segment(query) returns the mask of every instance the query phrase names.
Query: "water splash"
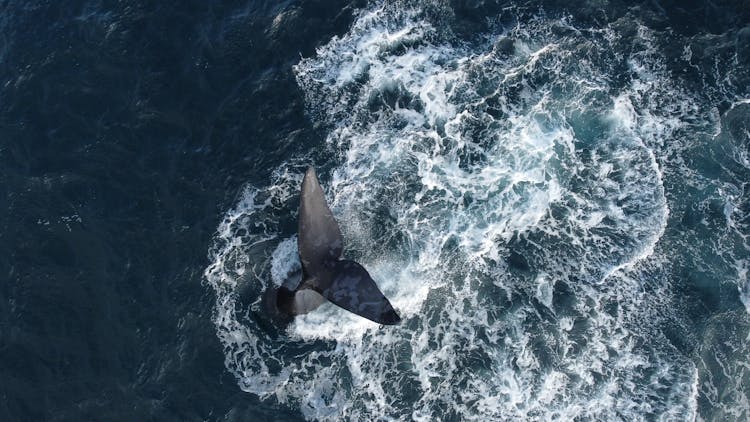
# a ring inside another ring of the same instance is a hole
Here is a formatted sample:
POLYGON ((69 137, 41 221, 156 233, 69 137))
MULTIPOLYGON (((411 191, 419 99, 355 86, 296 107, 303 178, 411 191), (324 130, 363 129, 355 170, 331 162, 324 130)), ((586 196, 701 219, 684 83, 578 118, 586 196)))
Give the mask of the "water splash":
POLYGON ((293 234, 280 228, 293 218, 302 168, 297 160, 281 165, 269 187, 250 187, 219 228, 206 278, 217 294, 215 321, 229 367, 243 390, 299 408, 306 418, 321 420, 390 418, 395 420, 486 419, 694 419, 697 414, 697 368, 661 335, 656 324, 670 298, 670 283, 660 271, 666 264, 665 256, 656 253, 670 216, 663 167, 681 144, 674 139, 695 109, 672 82, 660 59, 650 31, 634 22, 602 29, 577 28, 567 20, 539 18, 510 29, 498 28, 479 43, 463 44, 418 9, 380 5, 361 12, 349 32, 320 48, 315 57, 302 60, 294 69, 312 117, 331 128, 326 142, 335 168, 322 184, 343 231, 346 253, 366 266, 405 321, 398 327, 384 329, 330 305, 295 320, 283 336, 275 337, 245 315, 257 311, 257 299, 244 311, 240 291, 260 292, 272 283, 278 283, 298 264, 293 234))

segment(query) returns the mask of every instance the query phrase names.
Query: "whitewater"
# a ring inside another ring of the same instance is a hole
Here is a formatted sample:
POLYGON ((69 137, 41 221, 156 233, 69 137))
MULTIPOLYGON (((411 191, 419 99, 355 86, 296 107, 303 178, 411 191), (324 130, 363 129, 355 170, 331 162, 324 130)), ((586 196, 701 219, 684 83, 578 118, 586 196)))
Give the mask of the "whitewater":
MULTIPOLYGON (((247 183, 220 225, 210 248, 204 283, 215 293, 214 324, 225 354, 225 364, 243 391, 296 410, 309 420, 650 420, 741 419, 750 417, 750 287, 748 277, 750 242, 748 194, 750 102, 740 88, 713 82, 711 94, 694 91, 676 77, 664 55, 664 36, 633 17, 598 27, 582 25, 569 16, 534 15, 499 21, 470 39, 458 37, 446 23, 452 14, 439 3, 416 6, 407 2, 384 2, 360 10, 351 28, 299 62, 293 69, 311 120, 327 132, 324 145, 285 160, 266 184, 247 183), (381 327, 328 303, 280 332, 263 317, 260 296, 267 287, 279 284, 299 267, 296 246, 296 215, 302 174, 309 164, 317 167, 329 204, 341 227, 347 256, 365 266, 404 320, 398 327, 381 327), (688 302, 692 284, 722 292, 727 303, 703 319, 698 332, 688 302), (707 169, 698 164, 718 154, 730 163, 707 169)), ((678 55, 682 66, 699 66, 689 44, 678 55)))

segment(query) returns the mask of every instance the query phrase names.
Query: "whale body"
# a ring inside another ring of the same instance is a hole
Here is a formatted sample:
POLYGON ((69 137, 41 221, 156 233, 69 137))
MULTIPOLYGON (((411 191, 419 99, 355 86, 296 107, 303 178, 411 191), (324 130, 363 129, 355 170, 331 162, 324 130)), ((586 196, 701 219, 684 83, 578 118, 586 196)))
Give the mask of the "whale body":
POLYGON ((358 315, 380 324, 391 325, 399 323, 401 319, 388 300, 382 293, 365 268, 355 261, 342 259, 343 241, 340 229, 328 206, 314 168, 310 167, 305 174, 301 189, 298 223, 298 250, 302 269, 287 279, 276 291, 276 308, 282 314, 290 317, 311 312, 327 301, 358 315))

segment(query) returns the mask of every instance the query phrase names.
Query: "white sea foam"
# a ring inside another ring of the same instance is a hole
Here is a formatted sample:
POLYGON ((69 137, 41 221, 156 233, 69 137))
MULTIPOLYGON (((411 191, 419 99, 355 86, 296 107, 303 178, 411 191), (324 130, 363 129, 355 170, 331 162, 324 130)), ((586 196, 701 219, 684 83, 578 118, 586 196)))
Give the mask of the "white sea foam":
POLYGON ((296 271, 301 269, 301 263, 299 259, 297 245, 297 237, 293 236, 280 242, 274 251, 271 257, 271 278, 276 286, 280 286, 292 274, 296 271))
POLYGON ((750 262, 746 259, 741 260, 737 260, 735 264, 738 280, 738 286, 741 300, 744 305, 746 310, 749 315, 750 313, 750 279, 748 276, 748 271, 750 267, 750 262))
POLYGON ((330 176, 321 180, 344 235, 346 253, 365 265, 404 319, 401 325, 384 329, 329 304, 294 321, 284 339, 274 339, 242 319, 237 300, 239 286, 253 285, 258 292, 297 269, 296 238, 278 234, 278 220, 293 214, 302 168, 293 162, 282 165, 268 187, 251 187, 221 224, 205 278, 218 294, 215 321, 228 366, 245 390, 296 407, 309 419, 478 420, 593 420, 694 419, 696 415, 696 367, 688 360, 649 345, 652 326, 645 322, 663 306, 665 285, 656 285, 644 294, 643 275, 664 263, 653 256, 670 217, 659 150, 682 124, 680 111, 665 110, 656 99, 675 95, 644 27, 636 27, 640 37, 631 57, 623 58, 614 53, 622 41, 614 29, 558 31, 567 21, 540 19, 509 30, 500 29, 486 44, 471 46, 455 42, 417 10, 384 4, 361 12, 348 33, 329 42, 294 68, 312 117, 330 126, 327 142, 335 166, 330 176), (617 61, 625 61, 634 75, 629 83, 619 87, 610 81, 617 61), (513 52, 497 52, 492 41, 511 38, 513 52))

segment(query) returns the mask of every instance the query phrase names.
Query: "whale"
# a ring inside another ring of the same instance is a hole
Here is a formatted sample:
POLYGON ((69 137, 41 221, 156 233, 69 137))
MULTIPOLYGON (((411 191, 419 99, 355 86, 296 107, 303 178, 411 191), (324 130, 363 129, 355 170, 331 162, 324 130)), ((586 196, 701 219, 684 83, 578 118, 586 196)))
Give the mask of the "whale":
POLYGON ((340 228, 329 207, 314 168, 309 166, 304 176, 301 188, 298 221, 298 234, 297 243, 301 269, 289 275, 279 288, 268 289, 271 297, 267 301, 275 302, 276 312, 287 319, 313 311, 326 302, 330 302, 348 311, 377 323, 385 325, 394 325, 399 323, 401 318, 364 267, 355 261, 343 259, 344 244, 340 228))

